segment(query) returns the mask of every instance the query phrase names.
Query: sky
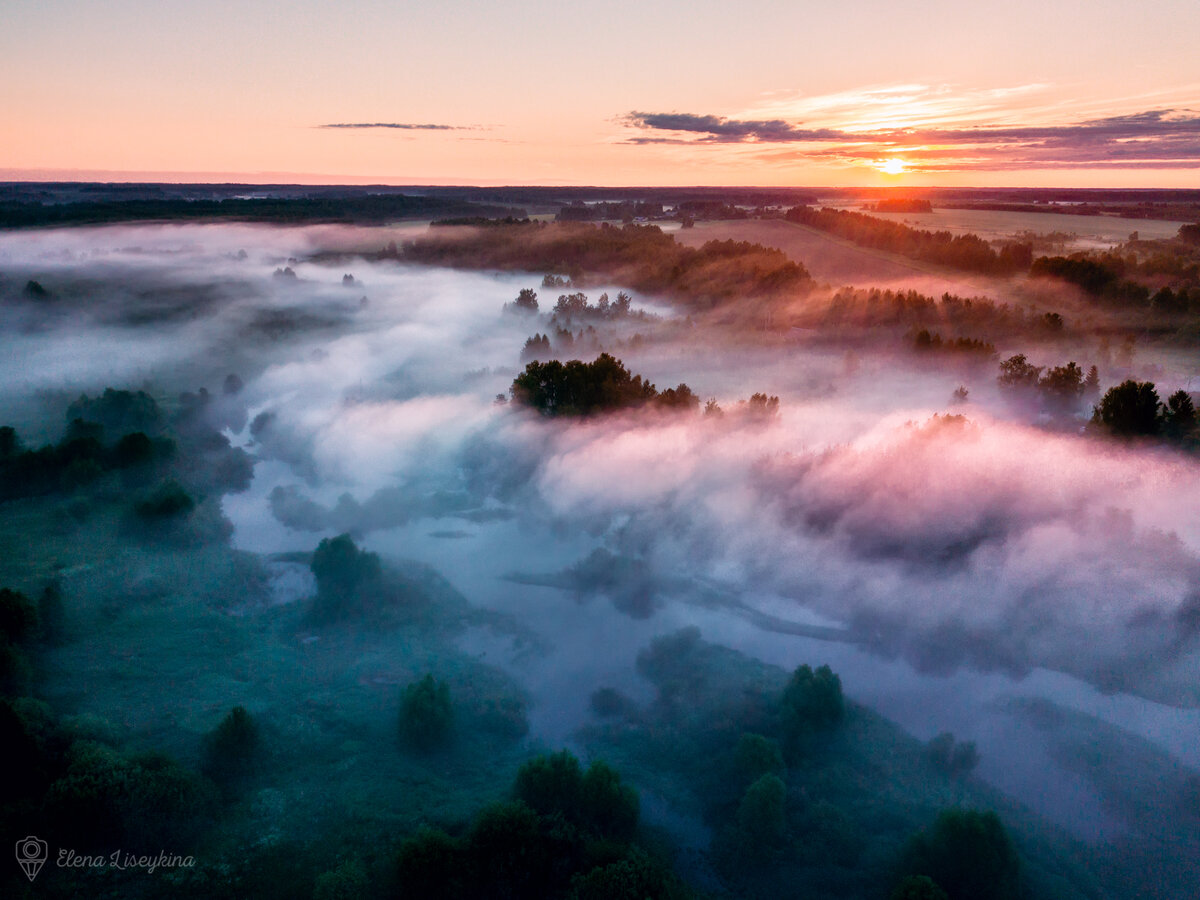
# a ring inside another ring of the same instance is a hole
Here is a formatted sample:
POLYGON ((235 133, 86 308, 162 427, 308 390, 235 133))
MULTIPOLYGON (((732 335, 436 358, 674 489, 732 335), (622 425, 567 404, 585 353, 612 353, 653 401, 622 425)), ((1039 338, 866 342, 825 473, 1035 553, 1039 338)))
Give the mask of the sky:
POLYGON ((0 0, 0 179, 209 180, 501 184, 954 185, 1200 187, 1200 5, 1192 0, 976 3, 851 1, 835 4, 697 0, 546 2, 444 0, 436 5, 372 0, 267 2, 0 0))

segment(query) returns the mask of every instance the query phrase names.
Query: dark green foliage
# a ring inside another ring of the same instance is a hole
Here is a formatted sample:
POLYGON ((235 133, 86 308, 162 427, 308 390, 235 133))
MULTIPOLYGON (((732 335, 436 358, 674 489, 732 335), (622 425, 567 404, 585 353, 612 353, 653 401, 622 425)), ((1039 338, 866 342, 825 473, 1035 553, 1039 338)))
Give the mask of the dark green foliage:
POLYGON ((580 794, 580 825, 594 831, 607 838, 625 841, 632 839, 637 828, 640 811, 640 803, 637 793, 629 786, 622 784, 620 774, 600 759, 591 763, 583 775, 580 794))
POLYGON ((316 879, 313 892, 313 900, 361 900, 368 895, 368 881, 361 865, 355 860, 348 860, 334 869, 323 873, 316 879))
POLYGON ((1011 357, 1000 364, 1000 373, 997 379, 998 385, 1003 389, 1011 390, 1032 389, 1037 386, 1042 368, 1034 366, 1028 362, 1025 354, 1019 354, 1011 357))
POLYGON ((443 900, 463 896, 464 886, 469 880, 469 873, 463 870, 467 861, 464 845, 441 830, 425 826, 401 843, 396 857, 396 873, 399 896, 416 900, 443 900))
POLYGON ((162 521, 185 517, 195 509, 195 502, 179 483, 173 480, 167 480, 159 485, 154 491, 143 500, 136 503, 134 509, 138 516, 147 521, 162 521))
POLYGON ((1133 380, 1128 380, 1109 389, 1095 409, 1092 421, 1117 436, 1150 436, 1158 434, 1160 429, 1159 410, 1160 401, 1154 384, 1150 382, 1137 382, 1133 380))
POLYGON ((17 433, 13 427, 5 425, 0 427, 0 461, 7 460, 21 452, 23 448, 17 433))
POLYGON ((753 393, 745 403, 745 411, 753 418, 765 421, 773 419, 777 416, 780 401, 778 396, 770 395, 763 393, 753 393))
POLYGON ((50 294, 42 284, 35 280, 28 280, 23 289, 23 295, 28 298, 38 300, 49 298, 50 294))
POLYGON ((832 233, 863 246, 884 250, 932 263, 975 272, 1002 274, 1018 271, 1028 265, 1031 249, 1028 245, 1013 245, 998 253, 985 240, 974 234, 954 235, 948 231, 931 231, 915 229, 893 221, 847 210, 801 206, 790 209, 785 216, 786 220, 832 233))
POLYGON ((785 767, 782 752, 778 742, 762 735, 753 733, 743 733, 739 739, 735 752, 736 767, 748 779, 753 780, 767 774, 781 774, 785 767))
POLYGON ((65 642, 67 637, 66 614, 60 586, 57 582, 50 582, 43 590, 38 602, 37 616, 39 625, 39 634, 42 641, 51 646, 58 646, 65 642))
POLYGON ((474 234, 445 236, 433 233, 404 246, 404 258, 420 263, 484 269, 566 272, 571 276, 568 281, 550 275, 541 283, 548 288, 571 286, 586 275, 619 277, 633 289, 647 293, 671 295, 691 305, 707 308, 724 301, 752 296, 768 296, 805 287, 811 282, 807 270, 776 249, 739 241, 710 241, 699 248, 685 247, 653 225, 598 226, 570 223, 546 223, 481 229, 474 234))
POLYGON ((747 847, 759 846, 766 847, 776 846, 783 842, 786 830, 784 807, 787 786, 776 774, 765 774, 753 782, 747 789, 738 808, 736 820, 738 828, 747 847))
POLYGON ((451 197, 414 196, 395 193, 364 194, 356 195, 339 193, 334 195, 294 197, 188 197, 88 200, 46 203, 36 202, 12 202, 0 204, 0 227, 11 228, 53 225, 78 225, 135 221, 191 220, 196 221, 212 220, 266 222, 289 224, 324 222, 351 223, 384 223, 407 217, 423 219, 489 215, 524 215, 523 211, 501 206, 474 203, 451 197))
POLYGON ((559 752, 536 757, 523 765, 518 772, 514 784, 514 790, 516 798, 536 812, 549 815, 556 813, 568 818, 577 818, 581 803, 582 768, 577 758, 568 749, 559 752))
POLYGON ((590 697, 590 706, 593 712, 600 716, 607 717, 623 715, 633 710, 633 703, 616 689, 607 687, 596 690, 590 697))
POLYGON ((1021 896, 1020 881, 1020 862, 1015 848, 999 818, 994 812, 981 812, 973 810, 951 809, 942 812, 931 827, 914 838, 906 851, 903 866, 906 875, 926 875, 944 890, 950 900, 1015 900, 1021 896))
POLYGON ((781 703, 781 719, 785 737, 793 745, 813 734, 830 729, 842 720, 844 713, 844 702, 840 678, 825 664, 814 670, 805 663, 796 669, 783 692, 781 703))
POLYGON ((530 288, 524 288, 520 290, 516 299, 510 303, 505 304, 504 309, 527 314, 534 314, 538 312, 538 297, 536 291, 530 288))
POLYGON ((931 332, 927 329, 920 329, 913 338, 913 349, 921 353, 947 353, 991 357, 996 353, 995 346, 990 343, 975 339, 963 337, 943 339, 939 332, 931 332))
POLYGON ((630 373, 619 360, 604 352, 589 364, 575 359, 565 364, 557 360, 529 363, 524 371, 512 382, 513 399, 550 416, 583 416, 596 413, 640 406, 658 396, 653 385, 630 373))
POLYGON ((447 745, 453 736, 454 726, 454 714, 448 684, 434 680, 432 674, 426 674, 423 678, 408 685, 402 694, 399 718, 399 736, 405 745, 421 752, 431 752, 447 745))
POLYGON ((694 411, 699 407, 700 399, 686 384, 681 383, 674 388, 669 388, 659 393, 654 402, 663 408, 687 411, 694 411))
POLYGON ((370 611, 376 607, 381 586, 382 570, 378 555, 358 548, 348 533, 332 538, 323 539, 315 550, 310 567, 317 582, 318 591, 314 605, 314 615, 320 621, 335 621, 370 611))
POLYGON ((6 639, 13 642, 20 642, 31 636, 38 626, 37 610, 34 605, 24 594, 4 587, 0 592, 0 633, 6 639))
POLYGON ((234 707, 205 739, 205 770, 215 777, 226 778, 246 775, 255 769, 260 760, 262 749, 262 740, 258 726, 245 708, 239 705, 234 707))
POLYGON ((946 893, 931 879, 927 875, 907 876, 899 882, 891 895, 891 900, 948 900, 946 893))
POLYGON ((106 388, 101 396, 94 398, 84 394, 69 406, 66 415, 68 421, 80 419, 101 424, 109 433, 120 434, 138 431, 152 433, 162 429, 163 419, 156 401, 144 391, 131 391, 106 388))
POLYGON ((1163 431, 1166 436, 1176 439, 1185 437, 1195 430, 1197 422, 1194 403, 1186 391, 1180 390, 1169 396, 1163 412, 1163 431))
POLYGON ((550 823, 542 819, 537 813, 520 803, 495 804, 481 812, 474 822, 468 837, 468 860, 474 877, 470 896, 486 898, 514 898, 549 896, 552 888, 563 884, 562 871, 573 869, 570 837, 557 839, 550 823))
POLYGON ((572 878, 570 891, 567 895, 568 900, 664 900, 686 897, 688 893, 664 867, 653 860, 640 848, 632 847, 625 856, 606 865, 598 866, 585 873, 572 878))
POLYGON ((50 786, 45 802, 47 813, 64 841, 74 841, 81 850, 114 847, 125 849, 159 849, 165 842, 180 842, 195 826, 208 797, 202 782, 166 755, 155 754, 127 757, 103 744, 90 741, 76 741, 67 753, 65 773, 50 786))
POLYGON ((116 468, 122 469, 147 464, 154 460, 156 453, 155 443, 143 432, 132 432, 121 437, 114 446, 111 453, 112 465, 116 468))
POLYGON ((518 772, 514 786, 516 798, 540 815, 559 816, 577 827, 608 838, 629 841, 636 829, 639 816, 639 802, 636 792, 621 783, 620 775, 603 761, 593 761, 585 772, 576 757, 567 750, 557 753, 540 756, 528 761, 518 772))
POLYGON ((951 776, 963 775, 974 769, 980 758, 974 742, 956 742, 951 732, 942 732, 929 741, 926 747, 926 754, 932 764, 940 771, 951 776))
POLYGON ((1065 366, 1052 367, 1038 380, 1038 388, 1043 400, 1050 409, 1060 412, 1072 412, 1077 409, 1084 392, 1084 372, 1075 362, 1071 361, 1065 366))

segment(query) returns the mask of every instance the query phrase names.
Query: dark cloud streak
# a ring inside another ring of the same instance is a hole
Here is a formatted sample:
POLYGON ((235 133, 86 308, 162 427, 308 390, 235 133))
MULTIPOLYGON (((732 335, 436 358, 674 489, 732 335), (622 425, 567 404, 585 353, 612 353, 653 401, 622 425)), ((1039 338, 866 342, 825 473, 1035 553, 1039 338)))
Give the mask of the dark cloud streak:
POLYGON ((1193 168, 1200 162, 1200 115, 1188 109, 1160 109, 1057 125, 1008 127, 920 128, 856 132, 827 128, 806 128, 781 120, 737 120, 708 115, 632 112, 623 120, 628 126, 651 132, 672 132, 674 136, 631 136, 626 142, 633 144, 831 144, 796 151, 795 157, 832 158, 854 163, 872 159, 883 153, 902 152, 907 159, 926 160, 926 170, 1087 167, 1193 168))

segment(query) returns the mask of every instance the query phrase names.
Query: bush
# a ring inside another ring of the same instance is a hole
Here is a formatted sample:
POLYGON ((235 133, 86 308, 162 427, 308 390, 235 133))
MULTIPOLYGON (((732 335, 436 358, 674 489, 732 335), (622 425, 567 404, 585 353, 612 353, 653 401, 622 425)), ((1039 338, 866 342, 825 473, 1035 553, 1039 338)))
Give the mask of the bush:
POLYGON ((1109 389, 1095 409, 1092 421, 1118 436, 1150 436, 1158 434, 1160 425, 1159 414, 1159 397, 1153 383, 1128 380, 1109 389))
POLYGON ((568 749, 557 753, 542 755, 529 760, 518 770, 514 787, 516 798, 536 812, 545 815, 559 814, 569 820, 579 820, 581 807, 582 769, 578 759, 568 749))
POLYGON ((598 760, 592 762, 583 775, 581 789, 581 824, 608 838, 627 841, 632 838, 637 828, 640 812, 640 803, 637 793, 630 787, 622 784, 620 774, 604 762, 598 760))
POLYGON ((31 635, 38 625, 37 611, 32 603, 23 593, 3 587, 0 591, 0 633, 10 641, 19 642, 31 635))
POLYGON ((639 798, 633 789, 622 784, 619 773, 603 761, 593 761, 585 772, 576 757, 568 750, 536 757, 522 766, 515 780, 514 791, 518 800, 539 814, 560 817, 578 827, 605 837, 620 840, 629 840, 636 830, 640 812, 639 798))
POLYGON ((39 634, 42 641, 51 646, 59 646, 67 640, 66 614, 60 587, 57 582, 51 582, 44 589, 38 603, 37 617, 39 622, 39 634))
POLYGON ((453 735, 454 717, 448 684, 434 680, 432 674, 426 674, 421 680, 409 684, 403 692, 399 720, 399 730, 402 743, 421 752, 430 752, 448 744, 453 735))
POLYGON ((951 776, 963 775, 974 769, 980 759, 974 742, 969 741, 956 743, 953 735, 949 732, 942 732, 928 742, 926 746, 926 755, 935 768, 951 776))
POLYGON ((397 853, 396 866, 397 885, 400 896, 414 900, 439 900, 463 896, 465 876, 465 849, 461 843, 440 830, 424 826, 412 836, 402 842, 397 853))
POLYGON ((135 512, 142 518, 148 520, 163 520, 187 516, 194 510, 196 504, 192 497, 175 480, 168 480, 160 485, 146 499, 135 504, 135 512))
POLYGON ((640 849, 635 847, 620 859, 606 865, 598 866, 583 874, 579 874, 572 878, 568 900, 645 900, 649 898, 667 898, 688 896, 669 872, 659 865, 640 849))
POLYGON ((844 701, 840 679, 826 664, 815 670, 805 663, 796 669, 783 693, 781 705, 782 724, 785 736, 793 746, 817 732, 830 729, 839 723, 844 715, 844 701))
POLYGON ((359 550, 348 533, 330 539, 323 539, 314 552, 310 568, 317 582, 318 590, 314 611, 317 618, 328 621, 342 619, 352 614, 360 614, 374 607, 382 576, 381 562, 377 554, 359 550))
POLYGON ((927 876, 943 889, 950 900, 1016 900, 1020 895, 1020 864, 1015 848, 999 818, 994 812, 980 812, 972 810, 952 809, 941 812, 931 828, 915 837, 907 849, 904 868, 906 874, 927 876))
POLYGON ((368 882, 361 866, 356 860, 348 860, 333 870, 322 873, 316 880, 313 893, 313 900, 360 900, 367 894, 368 882))
POLYGON ((753 780, 767 774, 780 774, 785 767, 781 749, 777 742, 762 735, 751 733, 745 733, 740 736, 735 752, 735 760, 738 770, 744 777, 753 780))
POLYGON ((254 768, 261 750, 262 740, 258 727, 246 709, 240 705, 234 707, 207 737, 205 751, 206 770, 218 777, 233 777, 247 774, 254 768))
POLYGON ((946 893, 933 880, 926 876, 908 876, 899 883, 891 895, 891 900, 948 900, 946 893))
POLYGON ((747 788, 737 812, 737 827, 750 846, 777 846, 784 840, 786 828, 784 806, 786 787, 783 781, 775 774, 767 774, 760 777, 747 788))

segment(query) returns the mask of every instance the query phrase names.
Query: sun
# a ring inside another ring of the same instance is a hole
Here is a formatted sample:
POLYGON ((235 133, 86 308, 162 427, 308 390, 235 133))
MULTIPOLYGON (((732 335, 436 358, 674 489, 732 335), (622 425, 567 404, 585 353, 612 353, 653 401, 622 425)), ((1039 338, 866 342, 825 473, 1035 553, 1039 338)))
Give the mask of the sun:
POLYGON ((903 174, 906 170, 906 164, 904 160, 897 158, 891 158, 874 163, 875 167, 882 173, 890 175, 896 175, 903 174))

